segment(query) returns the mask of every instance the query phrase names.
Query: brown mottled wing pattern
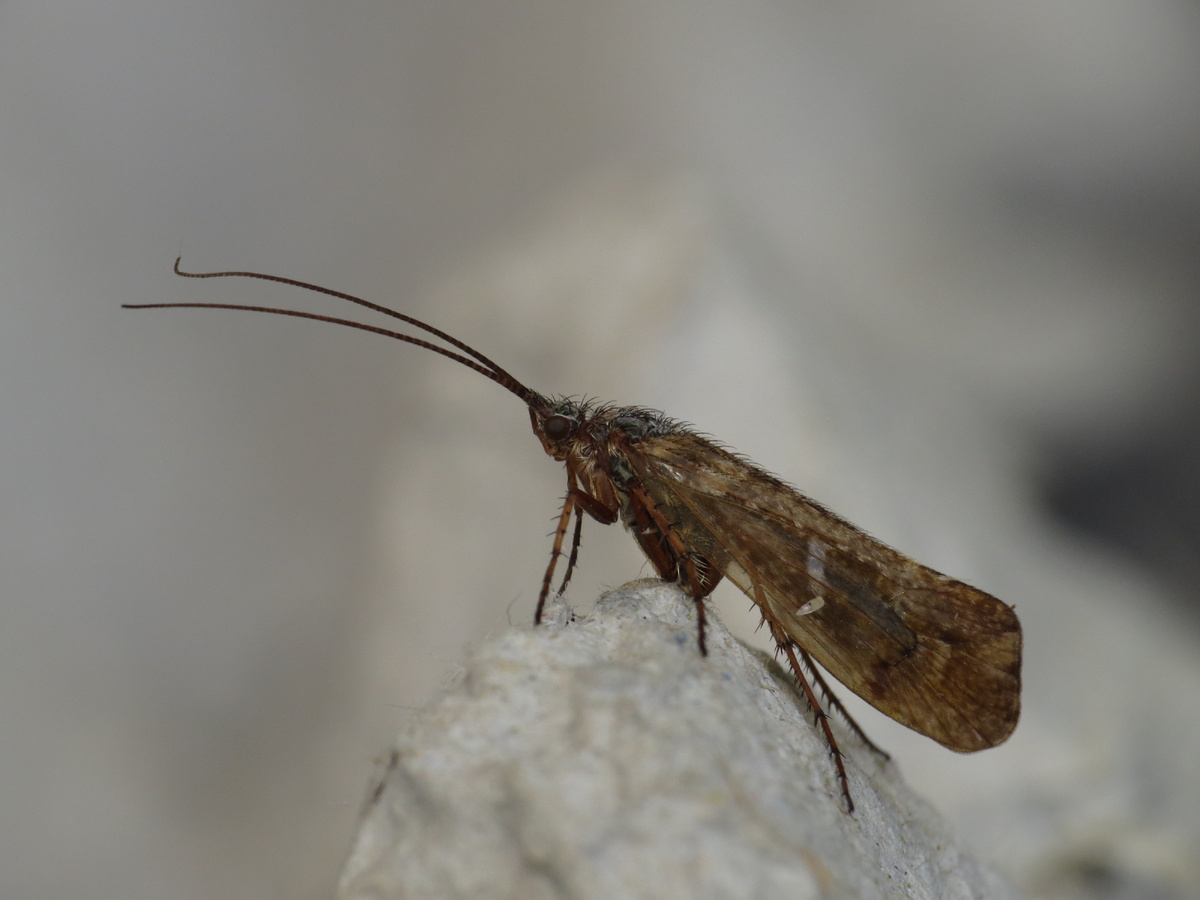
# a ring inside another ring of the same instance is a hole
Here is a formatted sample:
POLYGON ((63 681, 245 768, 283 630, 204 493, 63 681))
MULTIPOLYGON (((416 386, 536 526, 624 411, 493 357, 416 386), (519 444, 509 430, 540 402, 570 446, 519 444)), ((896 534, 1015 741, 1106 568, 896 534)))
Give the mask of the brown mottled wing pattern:
POLYGON ((747 461, 694 434, 681 432, 644 438, 631 447, 628 462, 646 490, 669 515, 689 548, 712 561, 802 648, 837 679, 888 716, 954 750, 965 752, 989 748, 1008 738, 1019 716, 1021 630, 1013 610, 995 597, 947 577, 896 552, 747 461))

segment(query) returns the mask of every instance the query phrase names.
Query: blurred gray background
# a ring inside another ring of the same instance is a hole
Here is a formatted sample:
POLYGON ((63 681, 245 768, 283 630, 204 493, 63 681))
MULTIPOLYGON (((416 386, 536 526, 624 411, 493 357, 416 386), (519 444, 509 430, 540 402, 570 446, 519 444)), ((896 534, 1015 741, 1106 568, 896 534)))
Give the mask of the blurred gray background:
MULTIPOLYGON (((1196 242, 1200 221, 1200 7, 1187 2, 723 3, 380 2, 216 4, 8 0, 0 6, 0 490, 0 888, 8 898, 321 897, 332 891, 375 755, 485 634, 530 618, 563 479, 535 442, 519 402, 466 369, 369 335, 238 313, 122 312, 121 302, 266 302, 345 314, 336 304, 253 282, 182 282, 169 270, 250 268, 318 282, 424 316, 478 346, 536 389, 657 405, 712 432, 911 554, 1016 602, 1030 639, 1029 686, 1057 683, 1048 624, 1056 593, 1008 548, 1018 534, 1067 560, 1056 572, 1121 568, 1132 644, 1146 622, 1195 651, 1200 422, 1196 242)), ((591 523, 573 596, 583 609, 599 588, 645 573, 631 540, 591 523)), ((1181 896, 1189 877, 1130 855, 1151 888, 1085 868, 1112 855, 1084 837, 1074 882, 1098 896, 1181 896)), ((1028 757, 952 759, 930 744, 931 764, 897 754, 902 769, 963 772, 983 806, 1028 757)), ((1026 690, 1029 743, 1080 695, 1069 691, 1038 713, 1038 691, 1026 690)), ((1009 868, 1028 891, 1053 896, 1063 885, 1020 857, 1009 868)), ((1188 854, 1200 839, 1174 819, 1168 830, 1188 854)), ((741 597, 723 595, 727 619, 746 615, 741 597)), ((1108 658, 1110 678, 1142 660, 1108 658)))

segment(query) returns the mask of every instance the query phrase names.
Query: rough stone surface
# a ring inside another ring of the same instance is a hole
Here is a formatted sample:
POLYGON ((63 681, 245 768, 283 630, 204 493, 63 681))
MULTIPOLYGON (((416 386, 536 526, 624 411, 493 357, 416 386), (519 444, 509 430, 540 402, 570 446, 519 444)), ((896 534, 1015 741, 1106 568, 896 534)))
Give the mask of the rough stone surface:
POLYGON ((709 617, 709 657, 697 653, 694 604, 674 586, 645 579, 605 594, 585 620, 559 604, 542 627, 511 629, 481 645, 461 675, 400 735, 364 805, 360 829, 339 885, 338 898, 711 898, 1004 898, 1015 893, 960 845, 943 819, 907 788, 897 771, 842 730, 856 812, 846 814, 831 759, 791 681, 775 663, 736 641, 715 617, 709 617))

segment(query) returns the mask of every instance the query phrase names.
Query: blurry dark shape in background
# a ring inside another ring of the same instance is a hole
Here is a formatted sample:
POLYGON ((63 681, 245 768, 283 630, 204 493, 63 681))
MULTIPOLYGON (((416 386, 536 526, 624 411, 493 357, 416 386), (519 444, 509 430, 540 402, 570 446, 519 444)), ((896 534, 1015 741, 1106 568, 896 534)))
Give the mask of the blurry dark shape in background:
POLYGON ((1050 513, 1066 525, 1119 551, 1147 569, 1182 601, 1194 624, 1200 628, 1200 410, 1194 397, 1128 437, 1120 446, 1096 449, 1083 444, 1065 444, 1049 455, 1052 465, 1042 476, 1042 486, 1050 513))
MULTIPOLYGON (((1046 442, 1039 482, 1049 513, 1063 524, 1112 549, 1144 568, 1178 598, 1195 626, 1200 630, 1200 352, 1190 352, 1165 366, 1155 401, 1137 414, 1122 429, 1098 439, 1084 433, 1051 436, 1046 442)), ((1127 179, 1122 188, 1105 193, 1041 187, 1023 193, 1016 204, 1036 207, 1036 212, 1122 254, 1141 257, 1139 264, 1172 272, 1191 285, 1184 293, 1193 309, 1200 298, 1200 185, 1187 186, 1190 180, 1177 171, 1143 180, 1127 179)), ((1200 348, 1200 322, 1194 314, 1174 317, 1195 335, 1181 335, 1179 345, 1200 348)), ((1146 315, 1162 314, 1148 305, 1146 315)))

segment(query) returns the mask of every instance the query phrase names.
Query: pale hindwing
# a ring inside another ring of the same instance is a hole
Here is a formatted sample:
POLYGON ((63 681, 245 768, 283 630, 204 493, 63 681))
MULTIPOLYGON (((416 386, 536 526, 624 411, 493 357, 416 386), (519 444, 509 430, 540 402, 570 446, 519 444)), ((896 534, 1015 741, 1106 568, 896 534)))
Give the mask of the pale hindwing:
POLYGON ((950 748, 966 752, 994 746, 1011 734, 1019 715, 1021 631, 1013 609, 990 595, 951 579, 896 552, 747 461, 694 434, 683 432, 644 439, 631 448, 629 463, 647 491, 669 514, 690 549, 707 557, 797 643, 837 679, 885 714, 950 748))

